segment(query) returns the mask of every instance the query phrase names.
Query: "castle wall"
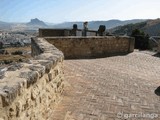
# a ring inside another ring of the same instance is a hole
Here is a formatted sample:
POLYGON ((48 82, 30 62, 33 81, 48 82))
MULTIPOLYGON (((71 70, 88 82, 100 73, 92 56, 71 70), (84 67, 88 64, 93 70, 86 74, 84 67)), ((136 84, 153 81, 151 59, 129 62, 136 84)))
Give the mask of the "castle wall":
MULTIPOLYGON (((73 32, 74 32, 72 29, 50 29, 44 28, 46 29, 42 28, 44 29, 39 29, 39 37, 51 37, 66 36, 75 36, 73 32)), ((92 30, 87 30, 87 36, 97 36, 97 32, 92 30)), ((82 36, 82 30, 80 29, 78 29, 75 31, 76 36, 82 36)))
POLYGON ((33 60, 30 61, 26 63, 21 63, 21 68, 19 68, 15 71, 7 71, 4 78, 0 80, 0 120, 47 120, 47 119, 52 113, 55 104, 59 102, 61 98, 61 92, 62 94, 64 84, 63 79, 63 53, 56 48, 52 45, 42 38, 32 38, 32 52, 33 60))
POLYGON ((86 58, 105 57, 115 55, 127 54, 134 51, 134 38, 128 37, 122 37, 108 36, 104 37, 96 36, 94 37, 45 37, 45 38, 48 42, 52 44, 63 52, 66 59, 85 58, 86 58))
POLYGON ((126 37, 119 37, 111 36, 109 37, 58 37, 32 38, 31 49, 32 47, 32 53, 33 59, 25 63, 20 63, 20 66, 15 70, 9 70, 5 72, 5 77, 0 79, 0 120, 46 120, 52 113, 55 104, 61 100, 61 94, 63 90, 64 84, 63 68, 63 64, 64 54, 66 58, 81 58, 104 57, 114 55, 127 54, 134 51, 134 38, 126 37))
POLYGON ((50 37, 57 36, 69 36, 70 35, 70 31, 72 30, 66 29, 39 29, 39 37, 50 36, 50 37))

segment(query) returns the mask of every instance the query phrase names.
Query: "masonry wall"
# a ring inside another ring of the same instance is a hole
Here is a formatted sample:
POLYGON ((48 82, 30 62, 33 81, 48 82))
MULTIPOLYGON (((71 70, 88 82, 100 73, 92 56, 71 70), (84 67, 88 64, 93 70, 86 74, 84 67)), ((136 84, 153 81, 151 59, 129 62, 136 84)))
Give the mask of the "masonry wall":
POLYGON ((104 57, 113 55, 117 55, 126 54, 134 51, 134 38, 128 37, 118 37, 112 36, 104 37, 97 36, 93 37, 45 37, 45 38, 48 42, 52 44, 63 52, 66 59, 79 58, 89 58, 100 57, 104 57))
MULTIPOLYGON (((74 33, 75 32, 76 32, 76 36, 82 36, 82 30, 80 29, 78 29, 75 31, 71 29, 48 29, 44 28, 42 29, 43 28, 39 29, 39 37, 55 37, 70 36, 75 36, 74 33)), ((92 30, 87 30, 87 36, 96 36, 97 34, 97 32, 92 30)))
POLYGON ((63 83, 63 57, 64 59, 63 53, 56 48, 52 45, 42 38, 32 38, 32 56, 34 56, 34 58, 26 63, 21 63, 19 68, 15 71, 10 70, 5 73, 5 77, 2 79, 0 79, 0 120, 47 120, 47 119, 52 113, 55 104, 60 101, 61 97, 61 92, 62 94, 64 84, 63 83))
POLYGON ((53 36, 69 36, 71 31, 71 29, 39 29, 39 37, 50 36, 50 37, 53 36))

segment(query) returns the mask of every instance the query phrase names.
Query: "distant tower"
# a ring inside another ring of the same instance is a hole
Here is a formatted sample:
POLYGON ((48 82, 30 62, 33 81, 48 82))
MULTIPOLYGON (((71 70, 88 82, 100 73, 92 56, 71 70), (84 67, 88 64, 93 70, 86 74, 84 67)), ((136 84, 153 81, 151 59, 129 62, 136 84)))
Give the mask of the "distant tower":
POLYGON ((83 36, 87 36, 88 24, 88 22, 84 22, 83 25, 82 37, 83 36))

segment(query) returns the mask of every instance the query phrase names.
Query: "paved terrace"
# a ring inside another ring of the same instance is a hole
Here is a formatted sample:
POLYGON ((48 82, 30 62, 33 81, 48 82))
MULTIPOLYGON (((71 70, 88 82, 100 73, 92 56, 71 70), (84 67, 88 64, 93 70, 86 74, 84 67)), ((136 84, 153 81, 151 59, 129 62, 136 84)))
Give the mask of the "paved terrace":
POLYGON ((144 115, 144 117, 133 117, 128 120, 151 120, 149 119, 153 118, 153 120, 160 120, 160 97, 155 94, 154 91, 160 84, 160 58, 151 56, 151 55, 141 52, 134 52, 124 56, 117 56, 98 59, 93 59, 71 60, 65 60, 65 76, 67 81, 62 101, 56 106, 55 111, 48 116, 52 116, 51 120, 113 120, 126 120, 128 114, 135 114, 144 115), (148 113, 151 116, 145 117, 148 113), (126 115, 122 115, 121 113, 126 114, 126 115))

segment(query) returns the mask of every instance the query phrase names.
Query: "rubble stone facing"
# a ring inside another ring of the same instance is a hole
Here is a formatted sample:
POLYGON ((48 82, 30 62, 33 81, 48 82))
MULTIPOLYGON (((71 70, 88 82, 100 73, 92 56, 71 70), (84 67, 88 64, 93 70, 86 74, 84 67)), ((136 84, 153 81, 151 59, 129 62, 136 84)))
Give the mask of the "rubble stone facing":
POLYGON ((80 58, 90 58, 105 57, 114 55, 127 54, 134 51, 134 42, 135 42, 134 38, 130 37, 120 36, 107 36, 103 37, 97 36, 93 36, 95 37, 45 37, 45 38, 49 43, 53 44, 57 48, 63 52, 66 59, 71 58, 71 59, 80 58))
POLYGON ((46 120, 50 115, 53 109, 55 104, 60 101, 61 97, 60 97, 63 90, 64 83, 63 80, 63 60, 64 58, 63 53, 56 48, 52 45, 48 43, 45 39, 41 38, 32 38, 32 53, 33 59, 27 63, 22 63, 21 65, 22 67, 13 71, 7 71, 5 74, 4 78, 0 79, 0 120, 46 120))

